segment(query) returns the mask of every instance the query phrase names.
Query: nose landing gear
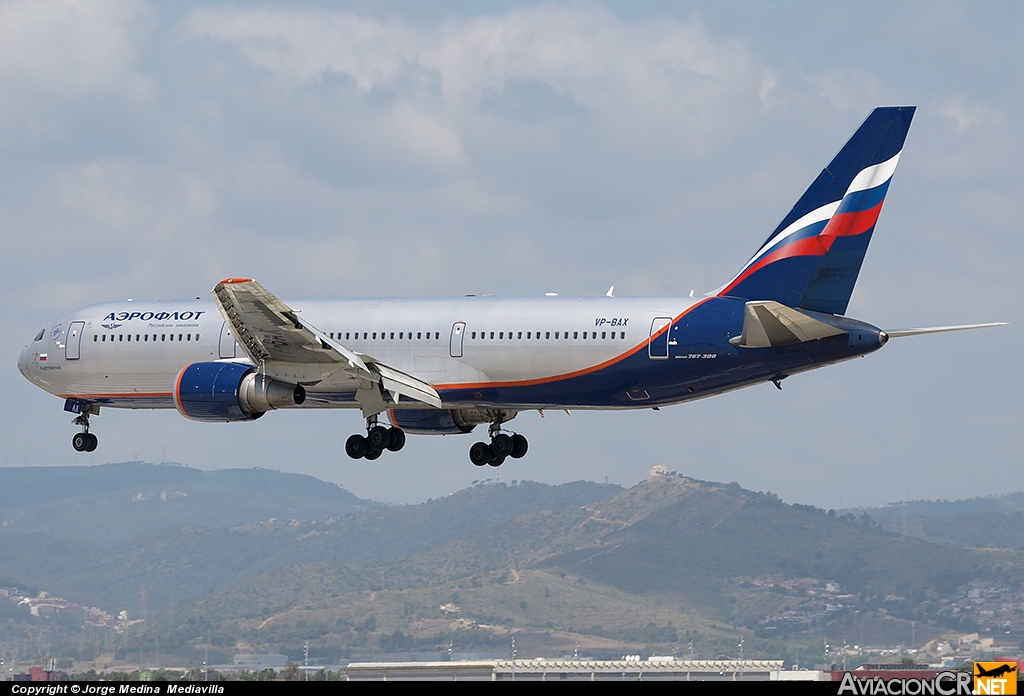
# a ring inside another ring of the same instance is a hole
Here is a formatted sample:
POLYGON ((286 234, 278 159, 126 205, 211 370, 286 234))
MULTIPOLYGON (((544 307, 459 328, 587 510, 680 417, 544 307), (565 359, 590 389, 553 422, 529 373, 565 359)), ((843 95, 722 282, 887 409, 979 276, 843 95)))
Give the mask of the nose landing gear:
POLYGON ((72 421, 74 425, 82 426, 82 432, 77 433, 73 436, 72 445, 75 451, 80 452, 92 452, 98 447, 98 441, 97 437, 89 432, 89 411, 84 411, 72 421))
POLYGON ((397 427, 386 427, 378 424, 377 415, 367 418, 367 435, 354 434, 347 439, 345 447, 347 455, 354 459, 364 458, 370 460, 374 460, 380 457, 384 450, 396 452, 404 447, 406 439, 405 433, 397 427))

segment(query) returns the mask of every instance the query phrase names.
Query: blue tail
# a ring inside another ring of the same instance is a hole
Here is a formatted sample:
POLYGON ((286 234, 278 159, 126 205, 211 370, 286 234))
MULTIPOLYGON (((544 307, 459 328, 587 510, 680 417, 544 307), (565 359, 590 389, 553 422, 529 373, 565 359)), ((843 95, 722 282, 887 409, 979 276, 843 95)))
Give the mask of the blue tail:
POLYGON ((774 300, 790 306, 834 314, 845 313, 873 231, 914 114, 916 107, 882 107, 875 109, 808 189, 763 245, 732 280, 716 294, 754 300, 774 300))

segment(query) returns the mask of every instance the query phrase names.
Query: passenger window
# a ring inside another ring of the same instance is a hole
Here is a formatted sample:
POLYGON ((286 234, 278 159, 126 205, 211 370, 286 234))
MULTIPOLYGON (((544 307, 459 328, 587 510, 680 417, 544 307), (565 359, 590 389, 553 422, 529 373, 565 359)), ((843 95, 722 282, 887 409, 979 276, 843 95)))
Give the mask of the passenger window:
POLYGON ((518 332, 517 337, 517 339, 522 339, 522 332, 518 332))
POLYGON ((546 339, 550 339, 550 332, 545 332, 545 337, 546 339))
POLYGON ((422 337, 422 332, 417 332, 417 338, 419 341, 422 337))
POLYGON ((620 332, 620 339, 624 339, 625 338, 625 334, 624 332, 620 332))
POLYGON ((438 339, 439 339, 439 332, 435 332, 435 340, 438 339))
POLYGON ((390 335, 390 339, 394 340, 394 332, 391 332, 390 335))
POLYGON ((606 338, 606 332, 602 332, 601 334, 601 338, 604 339, 606 338))

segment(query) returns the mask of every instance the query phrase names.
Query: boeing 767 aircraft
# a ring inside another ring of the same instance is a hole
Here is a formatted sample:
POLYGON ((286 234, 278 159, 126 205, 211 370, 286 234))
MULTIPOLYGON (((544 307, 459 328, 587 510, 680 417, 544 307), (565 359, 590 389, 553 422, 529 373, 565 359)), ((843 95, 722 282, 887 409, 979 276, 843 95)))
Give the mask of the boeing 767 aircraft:
POLYGON ((345 445, 350 457, 372 459, 403 448, 407 434, 459 434, 487 423, 489 439, 473 444, 468 453, 473 464, 497 466, 527 453, 527 438, 505 427, 523 410, 654 408, 689 401, 764 382, 779 384, 788 376, 874 352, 892 337, 997 325, 984 324, 890 331, 844 316, 915 111, 914 106, 875 109, 736 276, 718 290, 701 297, 581 297, 318 300, 283 302, 251 278, 225 278, 212 291, 213 301, 111 302, 74 311, 44 327, 18 357, 19 370, 33 383, 64 400, 64 409, 75 414, 74 449, 90 452, 98 446, 89 421, 102 408, 176 408, 184 417, 205 422, 252 421, 272 410, 287 408, 359 408, 366 421, 366 434, 353 434, 345 445), (391 428, 378 419, 386 411, 391 428))

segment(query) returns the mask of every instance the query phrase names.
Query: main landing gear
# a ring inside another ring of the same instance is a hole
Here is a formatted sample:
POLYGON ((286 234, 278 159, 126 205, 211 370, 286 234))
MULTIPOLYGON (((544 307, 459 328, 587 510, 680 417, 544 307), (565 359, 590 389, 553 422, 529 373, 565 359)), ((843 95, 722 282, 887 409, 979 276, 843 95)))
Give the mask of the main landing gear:
POLYGON ((490 443, 477 442, 469 450, 470 459, 474 465, 479 466, 489 465, 493 467, 499 467, 508 456, 517 459, 522 457, 528 452, 528 441, 523 435, 516 433, 511 435, 500 432, 501 423, 492 423, 489 429, 490 443))
POLYGON ((367 421, 367 435, 354 434, 347 439, 345 447, 346 452, 351 458, 356 459, 364 458, 370 460, 377 460, 385 450, 396 452, 404 447, 406 439, 405 433, 397 427, 386 427, 378 424, 377 416, 371 416, 367 421))
POLYGON ((77 425, 82 427, 82 432, 74 434, 72 441, 72 445, 75 451, 80 452, 92 452, 98 447, 98 441, 97 437, 89 432, 89 412, 85 411, 79 415, 73 420, 73 424, 77 425))

